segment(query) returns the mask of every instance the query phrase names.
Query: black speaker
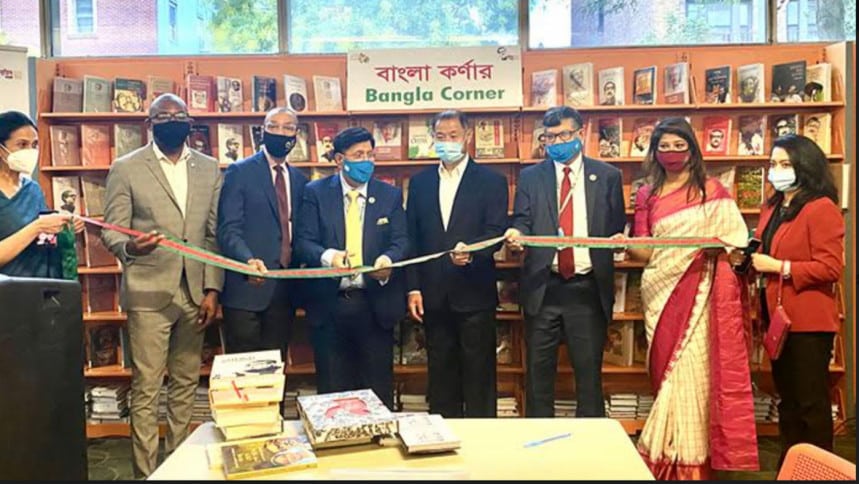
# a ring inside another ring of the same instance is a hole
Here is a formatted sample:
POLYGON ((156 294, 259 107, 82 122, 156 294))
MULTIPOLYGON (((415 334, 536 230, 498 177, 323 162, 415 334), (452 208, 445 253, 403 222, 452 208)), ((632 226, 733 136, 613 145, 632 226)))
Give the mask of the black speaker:
POLYGON ((75 281, 28 278, 11 278, 0 275, 0 480, 87 480, 87 469, 85 416, 83 399, 85 388, 83 372, 83 328, 80 283, 75 281))

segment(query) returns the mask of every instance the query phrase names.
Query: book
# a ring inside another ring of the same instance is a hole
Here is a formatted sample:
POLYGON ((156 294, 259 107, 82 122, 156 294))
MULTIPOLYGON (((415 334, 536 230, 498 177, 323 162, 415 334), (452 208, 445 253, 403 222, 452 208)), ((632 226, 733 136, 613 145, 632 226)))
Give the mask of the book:
POLYGON ((206 155, 211 156, 213 155, 211 144, 211 140, 210 127, 207 125, 192 125, 188 136, 187 143, 189 147, 206 155))
POLYGON ((340 124, 336 121, 319 121, 314 124, 317 156, 317 162, 324 163, 334 163, 333 148, 333 140, 342 128, 340 124))
POLYGON ((213 80, 212 76, 204 76, 189 74, 186 78, 187 104, 188 112, 192 114, 197 113, 213 112, 215 109, 215 96, 213 90, 213 80))
POLYGON ((649 150, 652 134, 658 121, 656 118, 637 118, 633 120, 633 128, 631 134, 629 156, 634 157, 644 157, 649 150))
POLYGON ((90 217, 100 217, 104 215, 104 204, 106 185, 105 177, 93 175, 83 175, 81 179, 83 198, 83 203, 85 214, 90 217))
POLYGON ((626 293, 628 274, 627 272, 617 271, 614 275, 614 298, 613 313, 621 313, 625 312, 626 293))
POLYGON ((427 344, 425 330, 423 325, 409 319, 405 319, 401 322, 400 329, 400 339, 402 347, 402 365, 422 365, 427 363, 427 344))
POLYGON ((633 76, 634 93, 633 100, 635 104, 654 104, 656 95, 656 66, 643 68, 634 70, 633 76))
POLYGON ((821 149, 826 154, 831 154, 831 127, 832 115, 829 113, 812 113, 803 116, 803 135, 814 141, 821 149))
POLYGON ((87 298, 87 312, 91 313, 102 312, 112 312, 116 311, 116 293, 117 289, 115 275, 91 274, 85 278, 87 298))
POLYGON ((72 125, 67 126, 63 125, 51 125, 50 129, 52 166, 81 166, 80 139, 78 126, 72 125))
POLYGON ((286 157, 287 162, 306 162, 310 161, 309 136, 310 127, 308 123, 297 123, 296 142, 295 144, 286 157))
POLYGON ((434 141, 432 137, 432 129, 431 125, 432 121, 430 117, 418 115, 414 115, 408 117, 408 159, 437 159, 438 157, 434 149, 434 141))
POLYGON ((532 73, 531 86, 531 106, 538 107, 552 107, 557 106, 557 79, 558 69, 548 69, 550 70, 537 71, 532 73))
POLYGON ((227 444, 220 447, 224 474, 227 480, 250 478, 265 475, 316 467, 317 463, 316 457, 305 440, 298 437, 273 436, 227 444))
POLYGON ((275 386, 234 388, 209 389, 209 399, 211 408, 216 409, 242 409, 258 407, 262 405, 281 402, 283 398, 284 385, 280 384, 275 386))
POLYGON ((771 115, 770 123, 772 128, 773 141, 779 137, 789 134, 798 134, 799 118, 798 114, 778 114, 776 115, 771 115))
POLYGON ((707 172, 708 177, 718 180, 722 186, 726 189, 731 196, 734 196, 734 190, 736 174, 736 167, 732 166, 726 166, 728 167, 710 168, 707 172))
POLYGON ((83 108, 83 80, 58 77, 53 78, 53 90, 52 111, 56 113, 63 112, 81 112, 83 108))
POLYGON ((398 433, 408 453, 413 454, 448 452, 460 448, 462 442, 450 429, 441 415, 433 414, 410 414, 410 415, 398 417, 398 433))
POLYGON ((636 322, 634 325, 634 333, 633 364, 644 364, 647 362, 648 346, 645 326, 643 322, 636 322))
POLYGON ((566 105, 575 107, 580 106, 590 106, 594 105, 594 95, 593 84, 594 76, 592 63, 587 62, 569 65, 563 67, 563 79, 564 99, 566 105))
POLYGON ((731 138, 732 119, 728 116, 708 116, 703 118, 703 125, 704 145, 703 150, 705 156, 723 156, 728 154, 731 138))
POLYGON ((258 424, 249 424, 226 427, 217 427, 227 441, 232 441, 254 437, 271 436, 282 433, 283 425, 282 418, 278 415, 277 420, 273 422, 258 424))
POLYGON ((316 108, 316 111, 320 112, 343 111, 342 96, 340 80, 338 77, 318 76, 314 75, 313 78, 316 108))
POLYGON ((253 99, 252 110, 256 112, 267 112, 276 106, 277 96, 277 90, 276 79, 264 76, 252 76, 252 91, 253 99))
POLYGON ((300 77, 286 74, 283 76, 284 88, 284 97, 286 102, 286 106, 296 112, 302 112, 308 109, 308 97, 306 80, 300 77))
POLYGON ((81 204, 79 199, 81 190, 80 185, 80 178, 76 176, 56 176, 51 178, 53 197, 53 210, 60 210, 79 215, 81 214, 81 204))
POLYGON ((375 153, 375 159, 380 161, 391 160, 400 160, 403 158, 402 153, 402 142, 403 120, 396 118, 388 118, 374 121, 372 130, 374 138, 376 142, 375 153))
POLYGON ((827 63, 819 63, 807 67, 806 72, 806 83, 804 87, 803 98, 804 102, 830 102, 832 99, 832 73, 831 64, 827 63))
POLYGON ((636 202, 637 194, 640 188, 648 184, 648 179, 643 176, 633 179, 630 185, 629 206, 631 210, 636 210, 636 202))
POLYGON ((123 369, 131 369, 133 365, 131 355, 131 347, 128 330, 124 326, 120 326, 119 330, 120 342, 119 352, 120 354, 119 358, 120 364, 123 369))
POLYGON ((86 245, 86 261, 88 267, 113 267, 117 266, 117 261, 113 254, 105 247, 100 237, 101 228, 88 224, 85 229, 86 245))
POLYGON ((110 129, 109 125, 81 124, 81 158, 83 166, 109 166, 111 161, 110 152, 110 129))
POLYGON ((806 83, 806 60, 773 65, 772 70, 772 84, 770 102, 781 102, 798 103, 803 101, 802 96, 806 83))
POLYGON ((611 364, 619 366, 632 366, 633 362, 634 342, 634 334, 633 321, 616 321, 609 324, 603 358, 605 362, 611 364))
POLYGON ((497 287, 498 299, 497 311, 513 312, 518 312, 520 308, 519 301, 519 285, 518 281, 506 280, 500 280, 496 282, 497 287))
POLYGON ((625 312, 634 314, 643 312, 643 307, 641 297, 641 277, 642 273, 639 271, 628 272, 628 275, 626 285, 625 312))
POLYGON ((216 82, 217 94, 215 106, 217 112, 243 112, 243 88, 241 79, 221 76, 216 76, 216 82))
POLYGON ((398 430, 396 417, 382 402, 376 394, 369 389, 317 395, 297 396, 299 413, 310 443, 314 448, 318 448, 372 441, 374 438, 396 434, 398 430))
POLYGON ((209 379, 209 390, 283 385, 285 380, 284 367, 281 357, 280 349, 260 351, 215 355, 209 379))
POLYGON ((94 324, 86 326, 87 332, 87 338, 90 350, 89 357, 89 364, 90 368, 96 368, 115 365, 119 364, 119 352, 120 344, 119 325, 111 324, 94 324))
POLYGON ((755 209, 760 208, 764 201, 764 185, 765 181, 764 168, 760 167, 744 166, 738 166, 736 175, 737 191, 736 198, 739 209, 755 209))
POLYGON ((599 101, 600 105, 621 105, 625 104, 625 100, 624 95, 625 91, 624 76, 624 67, 616 67, 607 69, 600 70, 598 75, 599 87, 599 101))
POLYGON ((243 408, 211 408, 211 414, 213 419, 219 427, 231 427, 256 424, 262 425, 275 423, 280 421, 280 406, 278 402, 274 402, 243 408))
POLYGON ((739 100, 742 103, 763 103, 765 98, 764 93, 765 78, 764 65, 761 63, 740 66, 737 72, 738 76, 739 100))
POLYGON ((532 133, 531 154, 531 159, 541 160, 546 158, 545 145, 546 147, 545 136, 545 127, 543 126, 542 119, 539 118, 535 119, 532 133))
POLYGON ((158 97, 166 93, 175 93, 175 85, 172 79, 163 77, 150 75, 151 76, 147 76, 147 85, 148 101, 147 106, 158 97))
POLYGON ((504 124, 501 119, 493 118, 478 118, 475 122, 475 158, 479 159, 488 158, 493 158, 495 159, 504 158, 505 153, 504 140, 504 124))
POLYGON ((114 154, 117 159, 143 146, 144 144, 142 126, 135 124, 114 124, 114 154))
POLYGON ((112 112, 112 102, 113 98, 111 89, 112 85, 109 80, 97 76, 85 75, 83 82, 83 112, 112 112))
POLYGON ((732 82, 732 71, 731 66, 721 66, 708 69, 705 72, 705 80, 706 84, 705 99, 706 103, 713 104, 730 104, 732 101, 732 94, 731 90, 732 82))
POLYGON ((679 63, 671 64, 665 67, 664 76, 664 100, 665 104, 690 104, 690 95, 689 66, 687 62, 681 62, 679 63))
POLYGON ((116 78, 114 81, 113 112, 142 112, 144 101, 146 98, 146 85, 143 80, 123 78, 116 78))
POLYGON ((738 155, 745 156, 760 156, 764 155, 765 145, 766 117, 759 115, 741 115, 738 119, 739 138, 738 141, 738 155))
POLYGON ((244 158, 244 142, 243 129, 242 125, 218 123, 218 159, 221 164, 229 164, 244 158))
POLYGON ((500 321, 496 323, 496 364, 508 365, 513 363, 513 346, 510 323, 500 321))
POLYGON ((604 117, 597 119, 599 151, 599 157, 604 158, 615 158, 620 157, 621 147, 622 120, 618 117, 604 117))

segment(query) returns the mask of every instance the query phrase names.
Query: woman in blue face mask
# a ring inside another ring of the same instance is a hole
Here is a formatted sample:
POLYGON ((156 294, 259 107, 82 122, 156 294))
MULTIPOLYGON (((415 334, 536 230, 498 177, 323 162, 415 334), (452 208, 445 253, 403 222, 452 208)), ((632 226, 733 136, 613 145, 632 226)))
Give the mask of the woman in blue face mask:
POLYGON ((38 135, 35 123, 25 114, 15 111, 0 113, 0 274, 19 277, 63 278, 63 255, 57 247, 57 235, 72 227, 79 231, 83 230, 83 224, 80 220, 74 221, 71 213, 41 214, 48 211, 44 196, 38 184, 30 179, 38 163, 38 135))
POLYGON ((781 463, 789 447, 803 441, 831 451, 833 444, 833 425, 829 395, 829 365, 834 338, 840 323, 834 284, 842 279, 845 226, 838 204, 838 194, 825 154, 810 138, 792 134, 775 139, 767 178, 775 191, 763 207, 756 235, 762 242, 762 251, 752 256, 752 265, 760 276, 760 314, 766 328, 777 306, 781 281, 781 304, 791 323, 781 354, 772 364, 772 373, 779 398, 779 432, 782 443, 781 463))

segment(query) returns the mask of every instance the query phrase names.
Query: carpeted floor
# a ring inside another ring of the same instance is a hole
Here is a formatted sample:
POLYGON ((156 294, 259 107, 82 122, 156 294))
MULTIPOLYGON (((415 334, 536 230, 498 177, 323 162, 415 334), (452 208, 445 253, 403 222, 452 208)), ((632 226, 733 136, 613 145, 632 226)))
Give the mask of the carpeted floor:
MULTIPOLYGON (((126 438, 91 439, 88 446, 89 476, 90 480, 133 480, 130 439, 126 438)), ((770 437, 761 437, 759 441, 761 472, 725 472, 719 474, 720 480, 774 480, 777 472, 776 467, 780 450, 778 439, 770 437)), ((836 437, 835 448, 836 453, 852 462, 856 462, 856 428, 851 425, 847 431, 848 435, 836 437)))

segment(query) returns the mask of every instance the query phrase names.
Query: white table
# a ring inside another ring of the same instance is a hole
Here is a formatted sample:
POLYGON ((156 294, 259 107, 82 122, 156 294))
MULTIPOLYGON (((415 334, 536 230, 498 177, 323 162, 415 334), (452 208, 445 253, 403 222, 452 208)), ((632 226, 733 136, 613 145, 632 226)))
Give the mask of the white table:
MULTIPOLYGON (((449 419, 445 421, 462 442, 461 448, 454 453, 417 456, 407 454, 398 446, 367 445, 316 451, 319 467, 264 476, 259 479, 365 479, 378 480, 457 479, 510 480, 538 479, 565 480, 654 480, 652 475, 619 422, 611 419, 541 419, 506 418, 502 419, 449 419), (526 448, 523 444, 568 432, 569 437, 526 448)), ((221 468, 210 469, 205 446, 223 440, 217 428, 210 422, 199 426, 151 476, 151 480, 224 480, 221 468)), ((287 422, 295 429, 300 429, 299 422, 287 422)))

